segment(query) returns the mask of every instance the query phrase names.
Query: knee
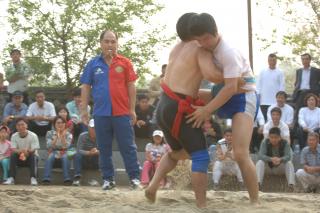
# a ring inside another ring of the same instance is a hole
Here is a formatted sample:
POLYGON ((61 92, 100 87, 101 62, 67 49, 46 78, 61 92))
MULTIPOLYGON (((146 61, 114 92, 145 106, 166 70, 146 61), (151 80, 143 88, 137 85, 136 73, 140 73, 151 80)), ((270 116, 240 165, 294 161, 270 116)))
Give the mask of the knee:
POLYGON ((208 167, 210 160, 209 155, 207 150, 201 150, 199 151, 198 151, 191 153, 192 165, 192 172, 194 172, 207 173, 208 167))
POLYGON ((237 162, 238 164, 242 164, 241 163, 249 160, 250 158, 249 152, 245 152, 235 151, 234 149, 234 158, 237 162))

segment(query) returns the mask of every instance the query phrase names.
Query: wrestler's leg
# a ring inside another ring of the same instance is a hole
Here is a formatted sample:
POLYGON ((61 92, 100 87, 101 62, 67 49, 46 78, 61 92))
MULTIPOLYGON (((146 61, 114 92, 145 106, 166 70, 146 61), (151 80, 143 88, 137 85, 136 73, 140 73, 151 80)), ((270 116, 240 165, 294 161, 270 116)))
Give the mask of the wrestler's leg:
POLYGON ((148 187, 146 188, 145 193, 146 198, 151 202, 155 202, 156 197, 156 193, 158 189, 160 183, 162 179, 166 177, 167 173, 168 173, 176 167, 178 160, 182 160, 189 159, 189 155, 184 149, 178 151, 174 151, 167 153, 161 158, 160 163, 160 164, 153 177, 148 187))
POLYGON ((233 116, 232 123, 232 135, 233 141, 232 145, 233 145, 234 156, 239 166, 245 183, 249 194, 250 200, 253 204, 258 201, 258 186, 255 166, 252 161, 249 154, 249 148, 253 127, 253 118, 249 115, 245 113, 237 113, 233 116))
POLYGON ((207 179, 207 172, 210 159, 209 156, 208 152, 205 148, 205 150, 201 150, 191 153, 192 165, 192 184, 193 190, 195 193, 196 203, 197 207, 202 208, 206 207, 206 201, 207 179))

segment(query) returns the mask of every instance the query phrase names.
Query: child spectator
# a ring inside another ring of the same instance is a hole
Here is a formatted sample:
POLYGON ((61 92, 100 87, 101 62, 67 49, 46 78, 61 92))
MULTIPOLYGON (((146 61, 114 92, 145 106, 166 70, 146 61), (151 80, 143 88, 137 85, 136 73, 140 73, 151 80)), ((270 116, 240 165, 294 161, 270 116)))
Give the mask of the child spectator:
POLYGON ((224 132, 224 138, 219 141, 217 146, 216 153, 216 157, 217 159, 214 164, 213 170, 213 174, 214 190, 217 190, 219 186, 219 182, 221 177, 223 174, 227 174, 236 175, 238 180, 240 183, 240 187, 242 188, 244 187, 243 182, 243 180, 240 169, 237 163, 234 159, 232 147, 232 130, 227 128, 224 132))
POLYGON ((92 118, 89 122, 88 128, 88 132, 85 132, 81 133, 78 139, 77 148, 77 152, 74 159, 74 170, 75 168, 73 184, 75 186, 80 186, 81 171, 84 164, 88 167, 95 169, 99 169, 98 161, 99 163, 99 152, 96 141, 96 135, 94 125, 94 121, 92 118))
POLYGON ((10 131, 8 127, 6 126, 0 126, 0 164, 2 165, 3 175, 3 182, 4 182, 8 179, 9 167, 10 158, 11 152, 11 143, 7 139, 10 133, 10 131))
POLYGON ((148 138, 151 136, 152 130, 152 124, 151 122, 154 110, 154 108, 153 106, 149 104, 149 97, 145 95, 139 95, 138 98, 138 102, 135 108, 136 113, 137 117, 137 121, 135 125, 134 126, 135 136, 141 138, 148 138))
MULTIPOLYGON (((148 186, 149 183, 155 171, 158 167, 160 162, 161 157, 168 151, 168 147, 166 145, 164 141, 164 136, 162 131, 160 130, 155 130, 153 133, 153 142, 146 145, 145 152, 146 160, 144 163, 141 175, 141 183, 144 187, 148 186)), ((164 187, 165 182, 163 179, 160 184, 164 187)))
POLYGON ((72 141, 72 137, 71 133, 68 132, 66 128, 66 120, 64 120, 61 116, 57 116, 53 121, 54 129, 47 132, 46 137, 48 151, 49 155, 47 160, 45 164, 45 170, 44 172, 43 183, 48 184, 51 182, 51 171, 54 163, 56 159, 61 159, 64 179, 65 184, 67 184, 71 183, 69 172, 69 167, 70 165, 67 153, 68 148, 69 148, 72 141))

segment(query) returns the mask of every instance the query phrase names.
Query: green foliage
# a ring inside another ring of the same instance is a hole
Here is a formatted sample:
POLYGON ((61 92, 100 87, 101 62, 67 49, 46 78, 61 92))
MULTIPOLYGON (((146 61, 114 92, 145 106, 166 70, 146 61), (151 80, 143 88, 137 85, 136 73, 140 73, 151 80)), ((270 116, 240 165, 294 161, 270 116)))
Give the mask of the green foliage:
POLYGON ((151 61, 157 61, 155 53, 160 47, 168 45, 172 39, 162 33, 164 26, 157 26, 139 35, 134 34, 136 29, 150 27, 149 19, 163 8, 151 0, 113 0, 105 1, 83 0, 10 0, 8 11, 9 15, 8 20, 12 29, 11 39, 6 46, 17 46, 16 43, 20 42, 21 47, 28 57, 26 59, 35 71, 31 82, 35 85, 41 85, 46 84, 51 85, 64 84, 69 88, 76 86, 79 82, 79 78, 88 60, 99 52, 99 44, 98 40, 101 32, 106 29, 110 29, 118 33, 118 37, 126 39, 124 43, 120 38, 120 42, 119 52, 132 60, 139 75, 139 82, 142 86, 145 82, 144 74, 151 72, 145 65, 151 61), (14 37, 19 34, 24 38, 22 39, 14 37))

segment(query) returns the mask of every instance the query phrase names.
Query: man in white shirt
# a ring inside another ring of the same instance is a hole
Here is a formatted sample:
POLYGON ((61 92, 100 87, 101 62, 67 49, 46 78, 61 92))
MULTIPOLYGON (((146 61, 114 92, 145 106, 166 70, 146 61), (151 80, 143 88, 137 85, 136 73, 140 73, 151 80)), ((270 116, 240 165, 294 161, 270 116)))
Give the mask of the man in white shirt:
POLYGON ((32 103, 29 107, 26 116, 30 123, 30 130, 35 133, 39 136, 45 136, 48 130, 51 130, 51 123, 56 115, 55 107, 54 106, 51 102, 45 101, 45 95, 43 90, 38 90, 40 91, 36 91, 36 102, 32 103))
POLYGON ((267 111, 270 106, 276 103, 276 99, 275 99, 277 91, 284 91, 285 89, 285 79, 283 71, 276 67, 277 61, 277 56, 274 54, 269 54, 268 59, 268 64, 269 64, 268 68, 262 70, 259 75, 257 83, 257 91, 260 97, 260 107, 266 121, 267 119, 267 111))
POLYGON ((269 130, 274 127, 278 127, 280 129, 281 133, 281 138, 285 140, 290 144, 291 144, 290 137, 290 133, 289 128, 287 124, 280 120, 281 116, 282 113, 280 108, 276 107, 271 110, 271 120, 267 122, 264 126, 263 133, 265 139, 267 139, 269 136, 269 130))
POLYGON ((295 118, 297 118, 298 113, 299 109, 303 106, 305 96, 309 93, 313 93, 319 96, 320 90, 319 84, 320 82, 320 70, 314 67, 310 67, 311 59, 312 59, 310 54, 306 53, 302 55, 301 54, 301 59, 303 67, 297 70, 296 71, 296 76, 295 85, 294 83, 295 88, 292 97, 293 101, 295 104, 295 118))

